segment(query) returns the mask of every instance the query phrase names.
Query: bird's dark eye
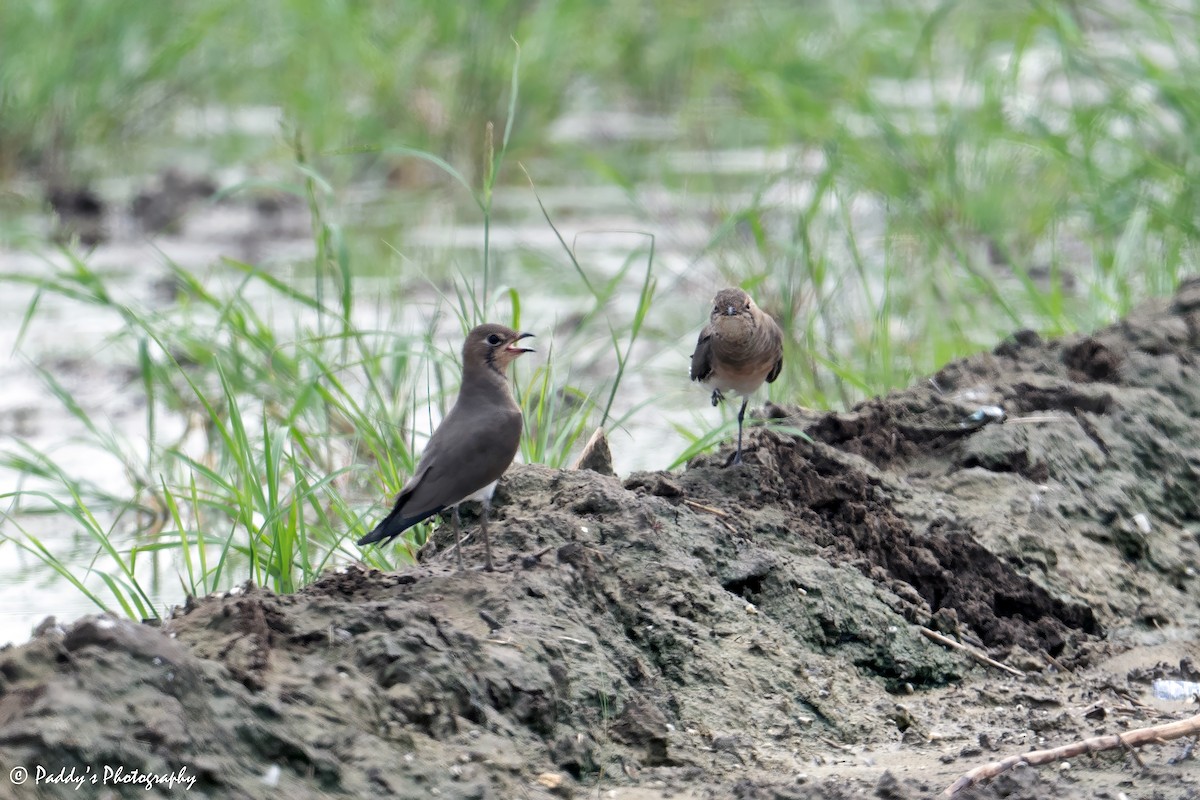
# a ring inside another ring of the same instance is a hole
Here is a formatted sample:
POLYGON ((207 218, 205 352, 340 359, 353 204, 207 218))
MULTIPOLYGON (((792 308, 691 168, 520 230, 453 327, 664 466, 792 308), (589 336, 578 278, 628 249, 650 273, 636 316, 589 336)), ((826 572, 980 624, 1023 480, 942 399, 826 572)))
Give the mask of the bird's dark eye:
POLYGON ((497 346, 501 344, 503 340, 498 334, 492 334, 487 337, 486 341, 489 345, 493 346, 497 346))
POLYGON ((747 301, 744 306, 745 311, 746 310, 750 310, 751 305, 750 301, 747 301))

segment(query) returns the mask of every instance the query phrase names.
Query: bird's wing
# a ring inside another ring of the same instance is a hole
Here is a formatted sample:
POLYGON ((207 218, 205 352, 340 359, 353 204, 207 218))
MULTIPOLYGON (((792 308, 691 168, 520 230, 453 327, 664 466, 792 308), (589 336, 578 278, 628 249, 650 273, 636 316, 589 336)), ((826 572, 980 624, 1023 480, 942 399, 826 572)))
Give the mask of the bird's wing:
POLYGON ((771 329, 771 339, 775 349, 776 357, 775 362, 766 378, 766 383, 773 383, 781 373, 783 364, 783 340, 782 331, 772 318, 770 327, 771 329))
POLYGON ((463 413, 456 405, 431 438, 422 457, 422 474, 413 483, 405 506, 415 512, 427 508, 452 506, 498 479, 510 465, 517 452, 521 430, 521 413, 510 414, 500 408, 488 409, 494 413, 463 413))
POLYGON ((416 473, 399 494, 392 510, 371 533, 359 540, 360 545, 393 538, 408 528, 456 504, 499 478, 512 461, 518 447, 521 427, 518 413, 515 428, 510 418, 460 413, 452 409, 430 438, 421 457, 416 473))
POLYGON ((690 377, 691 381, 704 381, 712 374, 712 333, 710 328, 706 327, 701 333, 691 358, 690 377))
POLYGON ((766 378, 766 383, 773 383, 781 373, 783 364, 783 358, 781 354, 768 374, 766 378))

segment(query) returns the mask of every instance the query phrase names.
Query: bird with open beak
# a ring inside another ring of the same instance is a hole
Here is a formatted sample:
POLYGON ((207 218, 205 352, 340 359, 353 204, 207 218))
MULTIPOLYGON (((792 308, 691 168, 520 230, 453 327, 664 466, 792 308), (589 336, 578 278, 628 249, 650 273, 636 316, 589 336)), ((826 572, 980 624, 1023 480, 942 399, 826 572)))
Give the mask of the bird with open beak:
POLYGON ((759 308, 745 291, 737 288, 727 288, 718 292, 714 298, 709 323, 701 332, 691 360, 690 379, 713 389, 711 399, 714 407, 724 399, 724 392, 734 391, 743 397, 738 416, 738 443, 731 464, 741 464, 743 421, 749 397, 765 382, 774 382, 781 372, 783 361, 782 332, 775 320, 759 308))
POLYGON ((512 462, 518 450, 523 417, 509 387, 506 372, 508 365, 522 354, 535 351, 519 343, 534 334, 515 331, 499 324, 483 324, 470 331, 462 350, 463 368, 460 390, 456 402, 429 439, 411 480, 401 491, 391 512, 368 534, 358 541, 359 546, 389 540, 416 524, 451 507, 458 569, 463 568, 458 504, 469 499, 483 501, 482 530, 487 571, 494 570, 487 525, 490 501, 497 482, 512 462))

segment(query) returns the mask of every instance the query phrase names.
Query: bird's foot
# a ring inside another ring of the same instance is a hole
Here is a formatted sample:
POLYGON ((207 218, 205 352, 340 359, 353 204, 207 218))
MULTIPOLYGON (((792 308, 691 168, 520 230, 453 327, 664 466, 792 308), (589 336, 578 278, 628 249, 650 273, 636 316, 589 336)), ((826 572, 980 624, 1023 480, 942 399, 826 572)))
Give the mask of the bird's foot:
POLYGON ((711 396, 711 402, 714 407, 718 406, 720 402, 724 400, 724 396, 720 389, 714 389, 711 396))
POLYGON ((740 450, 737 450, 726 462, 725 466, 728 467, 740 465, 743 463, 742 455, 740 450))

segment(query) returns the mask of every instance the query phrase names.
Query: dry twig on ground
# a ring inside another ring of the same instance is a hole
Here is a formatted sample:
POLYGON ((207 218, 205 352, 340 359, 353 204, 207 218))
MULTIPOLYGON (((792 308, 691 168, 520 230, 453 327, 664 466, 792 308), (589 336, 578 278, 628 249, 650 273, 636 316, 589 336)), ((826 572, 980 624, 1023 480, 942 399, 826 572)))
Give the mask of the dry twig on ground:
POLYGON ((976 660, 987 665, 1003 670, 1018 677, 1024 677, 1025 673, 1015 668, 992 659, 985 654, 975 649, 965 645, 924 626, 918 628, 924 636, 934 641, 966 653, 976 660))
POLYGON ((1087 753, 1093 753, 1120 748, 1131 749, 1149 743, 1165 743, 1170 740, 1190 735, 1200 735, 1200 714, 1184 720, 1131 730, 1125 733, 1094 737, 1052 749, 1035 751, 1013 756, 977 767, 965 773, 943 791, 943 796, 950 797, 981 781, 995 777, 1018 765, 1035 766, 1087 753))

